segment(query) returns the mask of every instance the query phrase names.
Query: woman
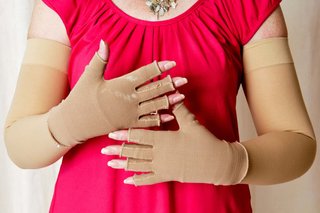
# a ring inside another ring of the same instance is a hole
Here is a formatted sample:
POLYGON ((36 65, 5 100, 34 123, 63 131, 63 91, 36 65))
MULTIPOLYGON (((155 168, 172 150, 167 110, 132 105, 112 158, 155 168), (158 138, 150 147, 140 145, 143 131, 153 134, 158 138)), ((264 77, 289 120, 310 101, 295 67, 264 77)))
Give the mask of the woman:
POLYGON ((157 2, 146 2, 154 11, 150 12, 143 1, 122 2, 109 0, 71 1, 45 0, 37 4, 30 29, 28 46, 16 93, 6 127, 6 143, 10 157, 22 168, 36 168, 45 166, 64 156, 50 211, 59 212, 251 212, 248 184, 273 184, 288 181, 300 176, 311 166, 315 153, 315 138, 299 89, 286 39, 287 33, 278 0, 217 1, 213 0, 181 1, 156 6, 157 2), (242 82, 259 136, 248 141, 239 142, 235 108, 237 91, 242 82), (182 93, 168 94, 168 99, 161 95, 171 92, 187 82, 184 78, 174 76, 184 76, 189 82, 178 90, 182 93), (157 126, 162 119, 161 127, 152 131, 135 128, 157 126), (171 111, 161 111, 169 107, 168 102, 172 105, 176 122, 172 121, 171 111), (155 76, 162 76, 154 83, 144 84, 155 76), (107 42, 110 52, 106 48, 101 40, 107 42), (154 61, 170 60, 155 65, 154 61), (134 142, 121 144, 115 140, 134 142), (98 55, 93 56, 100 42, 98 55), (136 172, 147 172, 139 175, 132 176, 136 172), (118 155, 129 158, 119 160, 118 155), (168 74, 174 77, 172 84, 168 74), (184 104, 178 103, 185 97, 184 104), (69 85, 72 91, 68 94, 69 85))

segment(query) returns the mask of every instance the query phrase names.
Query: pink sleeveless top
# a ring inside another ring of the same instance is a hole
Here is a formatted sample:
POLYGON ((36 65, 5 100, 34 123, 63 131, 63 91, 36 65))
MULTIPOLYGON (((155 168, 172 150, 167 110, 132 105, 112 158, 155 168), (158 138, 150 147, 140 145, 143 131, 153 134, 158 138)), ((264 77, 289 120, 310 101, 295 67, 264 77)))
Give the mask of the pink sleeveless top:
MULTIPOLYGON (((239 141, 236 111, 236 96, 242 80, 242 46, 247 43, 268 16, 278 7, 281 0, 198 0, 192 7, 182 14, 169 20, 157 22, 152 22, 141 20, 131 17, 122 11, 109 0, 44 0, 44 2, 60 16, 65 25, 71 44, 72 50, 68 72, 70 87, 74 86, 99 45, 101 38, 109 44, 110 55, 105 74, 105 80, 117 77, 155 60, 176 60, 177 66, 168 72, 172 76, 183 76, 189 79, 189 83, 180 90, 186 97, 186 105, 199 121, 216 136, 227 141, 239 141)), ((110 212, 117 213, 251 213, 250 195, 248 185, 218 186, 207 184, 198 184, 171 182, 139 187, 122 184, 125 178, 133 175, 133 173, 109 168, 106 163, 113 158, 100 154, 100 149, 108 145, 119 143, 102 136, 90 140, 84 144, 76 147, 70 151, 64 156, 54 193, 50 211, 56 213, 86 212, 95 213, 110 212)), ((174 128, 172 124, 165 124, 162 129, 174 128)))

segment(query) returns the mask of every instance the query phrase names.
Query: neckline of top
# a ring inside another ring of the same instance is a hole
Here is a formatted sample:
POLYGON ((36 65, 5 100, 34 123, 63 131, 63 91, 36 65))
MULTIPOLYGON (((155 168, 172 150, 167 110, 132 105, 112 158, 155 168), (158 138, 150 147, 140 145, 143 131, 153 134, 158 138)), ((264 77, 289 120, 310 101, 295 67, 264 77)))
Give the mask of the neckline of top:
POLYGON ((181 20, 189 15, 205 1, 207 0, 199 0, 195 2, 195 3, 182 13, 169 19, 157 21, 153 21, 141 19, 134 17, 128 14, 122 10, 111 0, 104 0, 107 2, 111 5, 112 9, 113 9, 121 16, 128 20, 138 24, 153 26, 167 25, 175 23, 181 20))

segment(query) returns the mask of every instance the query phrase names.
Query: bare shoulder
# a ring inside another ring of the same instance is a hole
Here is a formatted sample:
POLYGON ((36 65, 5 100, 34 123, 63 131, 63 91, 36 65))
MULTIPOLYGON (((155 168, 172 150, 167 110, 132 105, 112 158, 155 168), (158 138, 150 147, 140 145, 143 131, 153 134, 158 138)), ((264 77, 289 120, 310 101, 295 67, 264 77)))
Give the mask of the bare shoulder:
POLYGON ((266 20, 258 30, 252 38, 248 43, 259 40, 272 37, 286 37, 287 35, 287 29, 284 17, 282 11, 280 7, 278 7, 266 20))
POLYGON ((57 13, 50 8, 44 3, 40 0, 37 0, 33 11, 31 23, 29 28, 28 37, 29 38, 43 38, 57 41, 66 45, 70 46, 69 38, 68 37, 64 24, 57 13))

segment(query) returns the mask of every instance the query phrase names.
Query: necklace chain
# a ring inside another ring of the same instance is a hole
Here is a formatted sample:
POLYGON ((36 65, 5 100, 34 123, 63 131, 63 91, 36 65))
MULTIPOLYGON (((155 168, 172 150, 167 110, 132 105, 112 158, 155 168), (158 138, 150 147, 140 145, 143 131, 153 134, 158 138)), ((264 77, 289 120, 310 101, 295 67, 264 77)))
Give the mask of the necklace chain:
POLYGON ((170 8, 176 8, 177 5, 176 0, 146 0, 146 4, 155 15, 157 15, 158 20, 159 18, 159 16, 163 16, 166 12, 168 12, 170 8))

